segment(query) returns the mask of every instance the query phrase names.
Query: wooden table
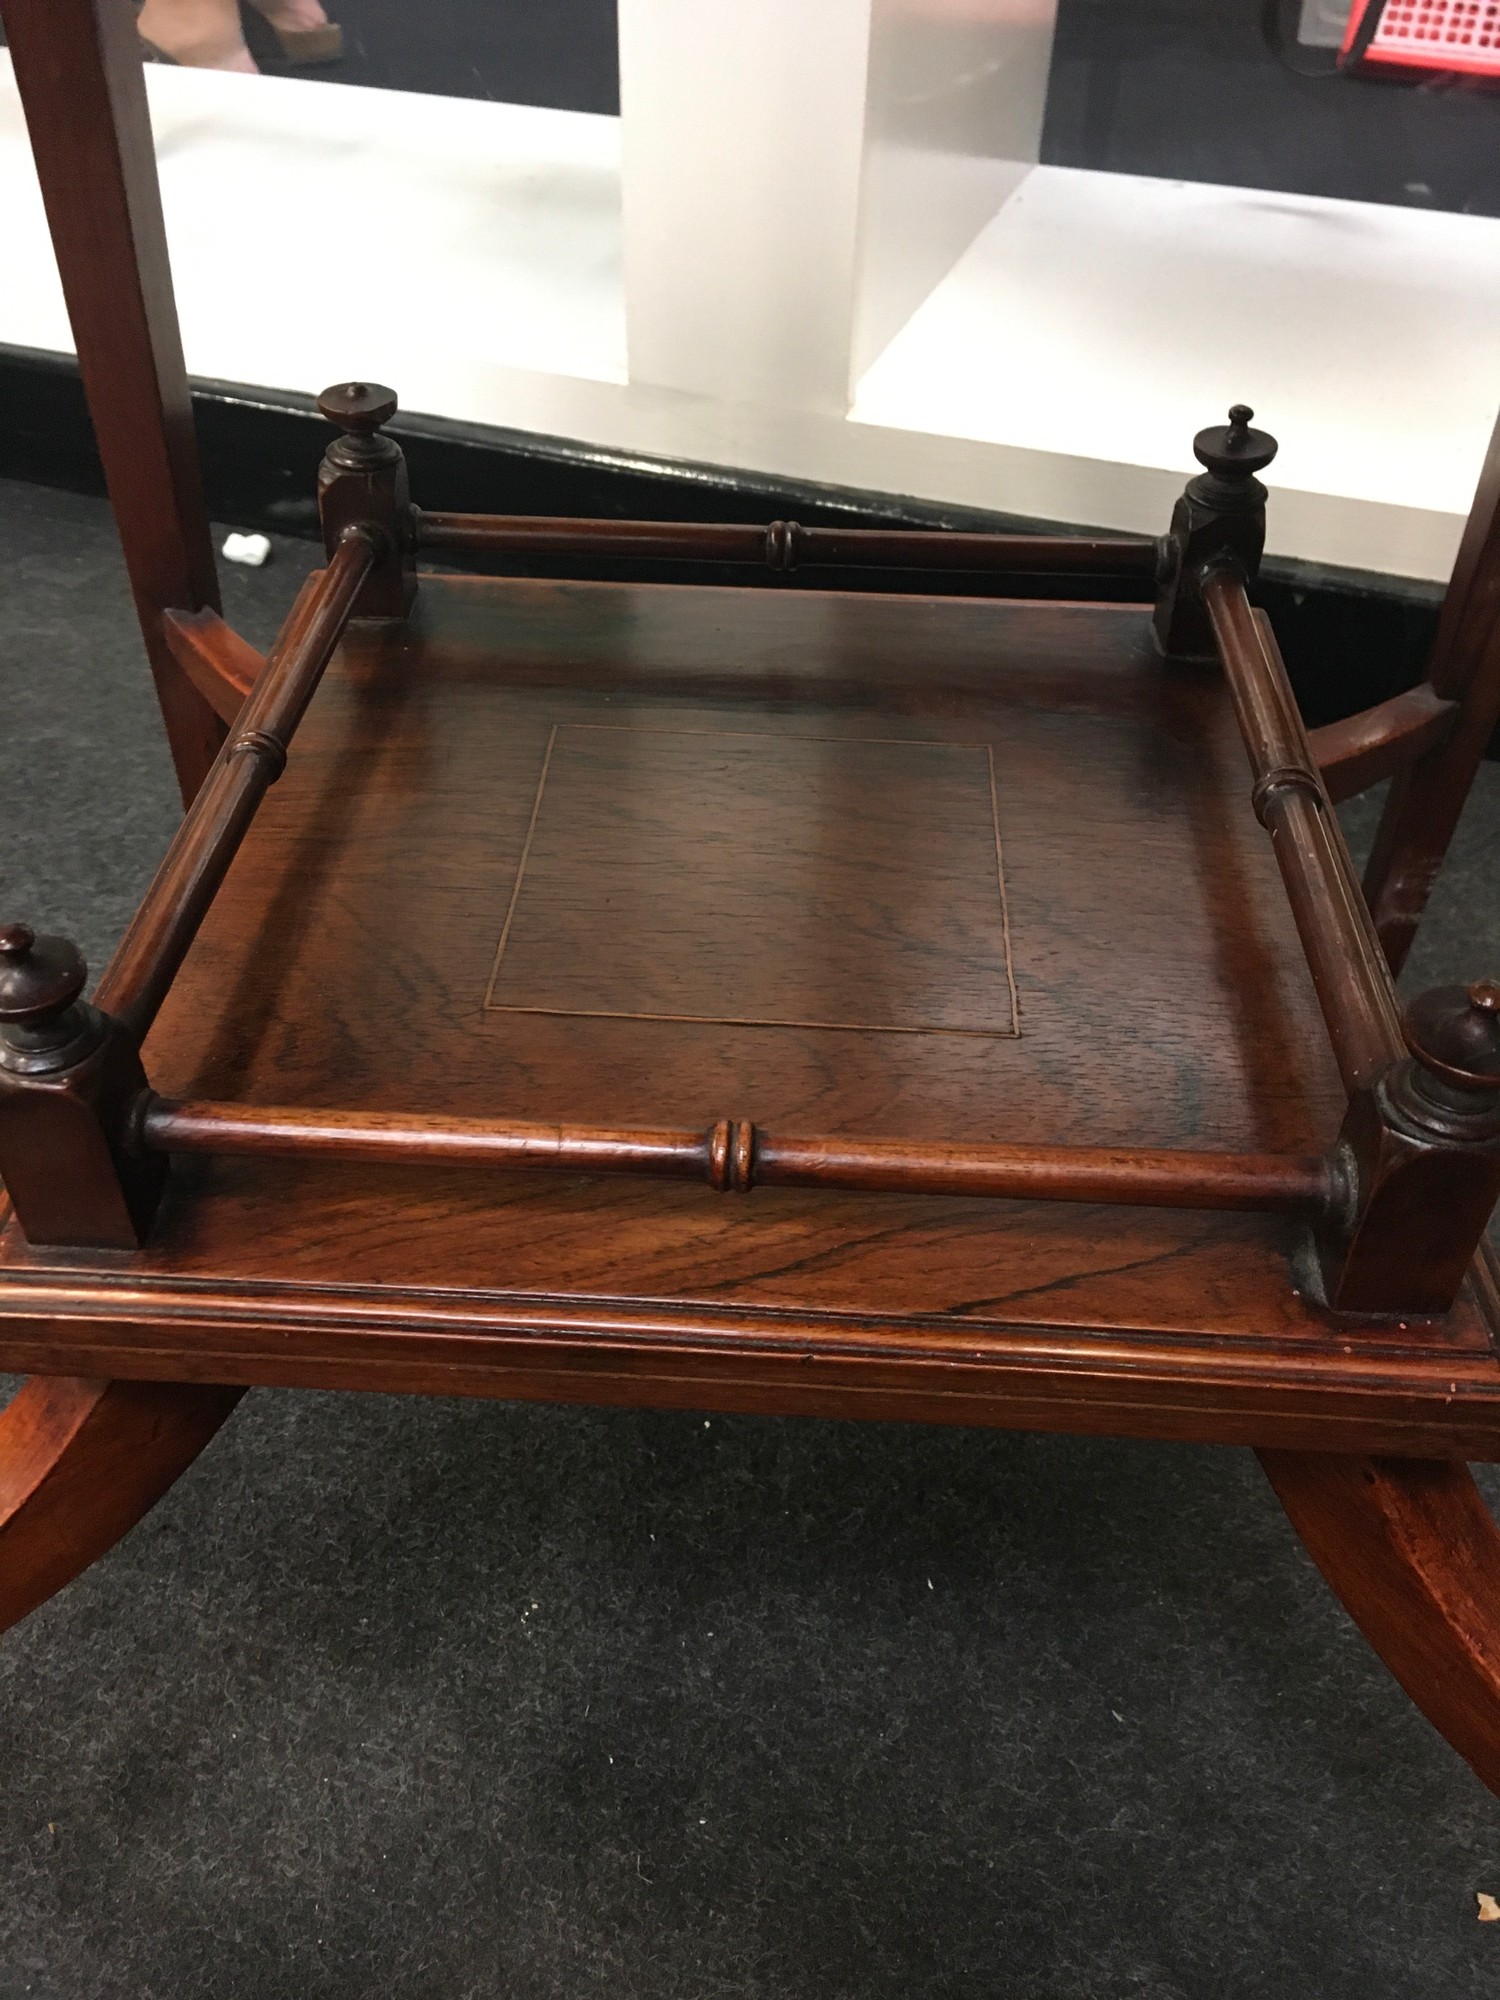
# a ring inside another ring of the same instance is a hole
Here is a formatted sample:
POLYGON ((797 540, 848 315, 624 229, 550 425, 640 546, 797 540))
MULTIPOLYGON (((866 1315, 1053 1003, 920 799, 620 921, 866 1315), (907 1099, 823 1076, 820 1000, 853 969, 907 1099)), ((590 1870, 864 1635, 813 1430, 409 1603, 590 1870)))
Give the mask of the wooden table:
POLYGON ((189 812, 91 1004, 73 947, 19 922, 0 932, 0 1367, 34 1376, 0 1418, 0 1624, 22 1616, 128 1529, 210 1437, 246 1385, 279 1384, 1010 1426, 1253 1444, 1313 1555, 1407 1689, 1487 1782, 1500 1787, 1500 1543, 1463 1461, 1500 1456, 1500 1291, 1482 1236, 1500 1186, 1500 985, 1440 989, 1400 1010, 1392 983, 1500 703, 1500 453, 1491 454, 1426 687, 1308 739, 1265 619, 1251 605, 1273 441, 1239 408, 1195 441, 1201 465, 1162 541, 473 518, 414 509, 380 385, 343 384, 321 400, 340 430, 319 479, 327 554, 264 662, 217 617, 126 8, 4 0, 81 352, 189 812), (417 556, 737 563, 734 585, 423 575, 417 556), (1331 804, 1389 776, 1392 796, 1362 896, 1331 804), (113 204, 134 233, 96 229, 113 204))

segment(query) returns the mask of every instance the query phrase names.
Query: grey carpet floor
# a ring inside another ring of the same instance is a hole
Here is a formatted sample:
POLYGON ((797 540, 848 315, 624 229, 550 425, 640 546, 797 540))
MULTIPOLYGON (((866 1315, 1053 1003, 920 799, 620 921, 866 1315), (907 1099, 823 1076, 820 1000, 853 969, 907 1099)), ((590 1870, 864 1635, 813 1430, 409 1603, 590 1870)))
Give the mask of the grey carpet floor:
MULTIPOLYGON (((1385 1676, 1309 1566, 1248 1453, 1097 1440, 257 1391, 146 1523, 82 1579, 0 1643, 0 2000, 193 1995, 263 2000, 608 1995, 613 2000, 1125 2000, 1454 2000, 1500 1993, 1500 1926, 1476 1922, 1476 1891, 1500 1894, 1500 1810, 1385 1676)), ((173 825, 173 794, 109 519, 91 499, 0 485, 0 910, 71 930, 102 961, 173 825)), ((1485 769, 1413 972, 1418 982, 1500 966, 1500 767, 1485 769)), ((267 638, 309 559, 291 543, 263 573, 228 572, 229 615, 267 638)))

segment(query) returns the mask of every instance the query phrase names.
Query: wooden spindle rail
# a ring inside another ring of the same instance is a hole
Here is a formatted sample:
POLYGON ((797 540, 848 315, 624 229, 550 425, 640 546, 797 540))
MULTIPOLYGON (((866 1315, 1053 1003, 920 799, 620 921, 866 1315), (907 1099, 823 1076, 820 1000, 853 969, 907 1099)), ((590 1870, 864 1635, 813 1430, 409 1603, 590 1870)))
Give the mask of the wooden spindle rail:
POLYGON ((1113 576, 1138 582, 1144 591, 1155 581, 1158 544, 1148 537, 1053 537, 931 531, 806 528, 794 522, 773 522, 769 526, 481 515, 413 509, 417 547, 522 556, 569 555, 621 559, 669 559, 761 564, 777 572, 808 565, 851 566, 876 565, 911 569, 1113 576))
POLYGON ((360 529, 350 529, 323 571, 309 579, 232 731, 178 829, 96 993, 97 1006, 116 1017, 138 1043, 145 1036, 269 786, 281 775, 292 737, 350 616, 351 607, 378 553, 374 538, 360 529))
POLYGON ((1351 1093, 1364 1088, 1406 1054, 1392 982, 1268 622, 1251 608, 1242 575, 1225 567, 1205 578, 1201 592, 1222 660, 1253 775, 1252 803, 1269 833, 1343 1082, 1351 1093))
POLYGON ((747 1121, 721 1120, 706 1130, 597 1127, 531 1122, 165 1100, 151 1095, 142 1106, 136 1129, 144 1146, 160 1152, 336 1158, 347 1161, 621 1173, 701 1180, 722 1191, 745 1191, 759 1185, 810 1186, 923 1194, 1322 1215, 1334 1197, 1331 1170, 1322 1157, 1021 1145, 949 1145, 910 1141, 782 1138, 760 1132, 747 1121))

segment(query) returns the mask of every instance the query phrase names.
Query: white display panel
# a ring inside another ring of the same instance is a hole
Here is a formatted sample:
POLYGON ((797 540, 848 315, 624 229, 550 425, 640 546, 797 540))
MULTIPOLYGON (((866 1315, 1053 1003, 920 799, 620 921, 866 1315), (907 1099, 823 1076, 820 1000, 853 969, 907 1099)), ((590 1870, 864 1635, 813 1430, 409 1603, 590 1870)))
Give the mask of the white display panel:
MULTIPOLYGON (((1500 220, 1044 167, 1027 181, 863 377, 852 414, 861 422, 1132 467, 1191 464, 1184 448, 1194 428, 1237 401, 1251 404, 1282 443, 1270 474, 1274 549, 1375 571, 1446 578, 1500 401, 1500 220)), ((1106 503, 1101 523, 1124 526, 1106 503)))
MULTIPOLYGON (((159 67, 147 72, 189 368, 197 375, 307 392, 358 373, 394 382, 408 410, 583 439, 605 446, 1130 531, 1159 532, 1191 461, 1190 436, 1234 398, 1252 402, 1285 447, 1272 475, 1271 551, 1356 568, 1440 580, 1449 567, 1500 396, 1500 220, 1038 167, 948 262, 914 313, 861 374, 846 414, 836 357, 816 395, 769 368, 752 389, 664 386, 627 367, 627 341, 644 323, 625 276, 632 151, 629 125, 607 117, 159 67)), ((7 56, 0 58, 0 342, 67 350, 70 340, 7 56)), ((752 294, 784 254, 780 236, 725 233, 725 263, 752 294)), ((712 271, 688 261, 666 277, 719 299, 712 271)), ((858 255, 858 196, 839 210, 858 255)))
MULTIPOLYGON (((609 118, 153 65, 147 75, 179 312, 192 372, 261 385, 303 388, 368 372, 379 355, 414 403, 451 405, 485 389, 474 377, 495 363, 617 383, 626 380, 625 331, 620 276, 618 121, 609 118)), ((0 341, 66 350, 72 343, 7 53, 0 50, 0 246, 9 275, 0 293, 0 341)))
POLYGON ((800 404, 843 413, 847 398, 869 28, 867 0, 621 0, 620 23, 624 237, 630 372, 635 381, 722 400, 800 404))
POLYGON ((732 401, 770 402, 843 414, 854 382, 972 241, 1038 157, 1056 0, 687 0, 618 0, 627 302, 632 380, 732 401))
POLYGON ((1058 0, 871 0, 849 381, 852 386, 1023 180, 1039 156, 1058 0))

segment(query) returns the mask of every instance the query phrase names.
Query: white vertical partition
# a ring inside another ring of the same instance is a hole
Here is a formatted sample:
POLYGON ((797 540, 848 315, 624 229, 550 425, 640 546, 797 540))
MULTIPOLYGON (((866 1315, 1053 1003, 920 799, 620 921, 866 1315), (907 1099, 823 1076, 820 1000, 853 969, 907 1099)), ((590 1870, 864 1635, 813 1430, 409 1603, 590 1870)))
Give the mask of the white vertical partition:
POLYGON ((854 380, 930 292, 1037 159, 1056 0, 619 0, 625 280, 630 379, 731 403, 748 402, 844 413, 854 380))
POLYGON ((871 0, 867 101, 863 143, 858 250, 851 344, 850 389, 1017 187, 1039 157, 1057 0, 871 0))
POLYGON ((871 0, 620 0, 621 146, 627 340, 631 379, 713 398, 844 410, 847 393, 871 0))

